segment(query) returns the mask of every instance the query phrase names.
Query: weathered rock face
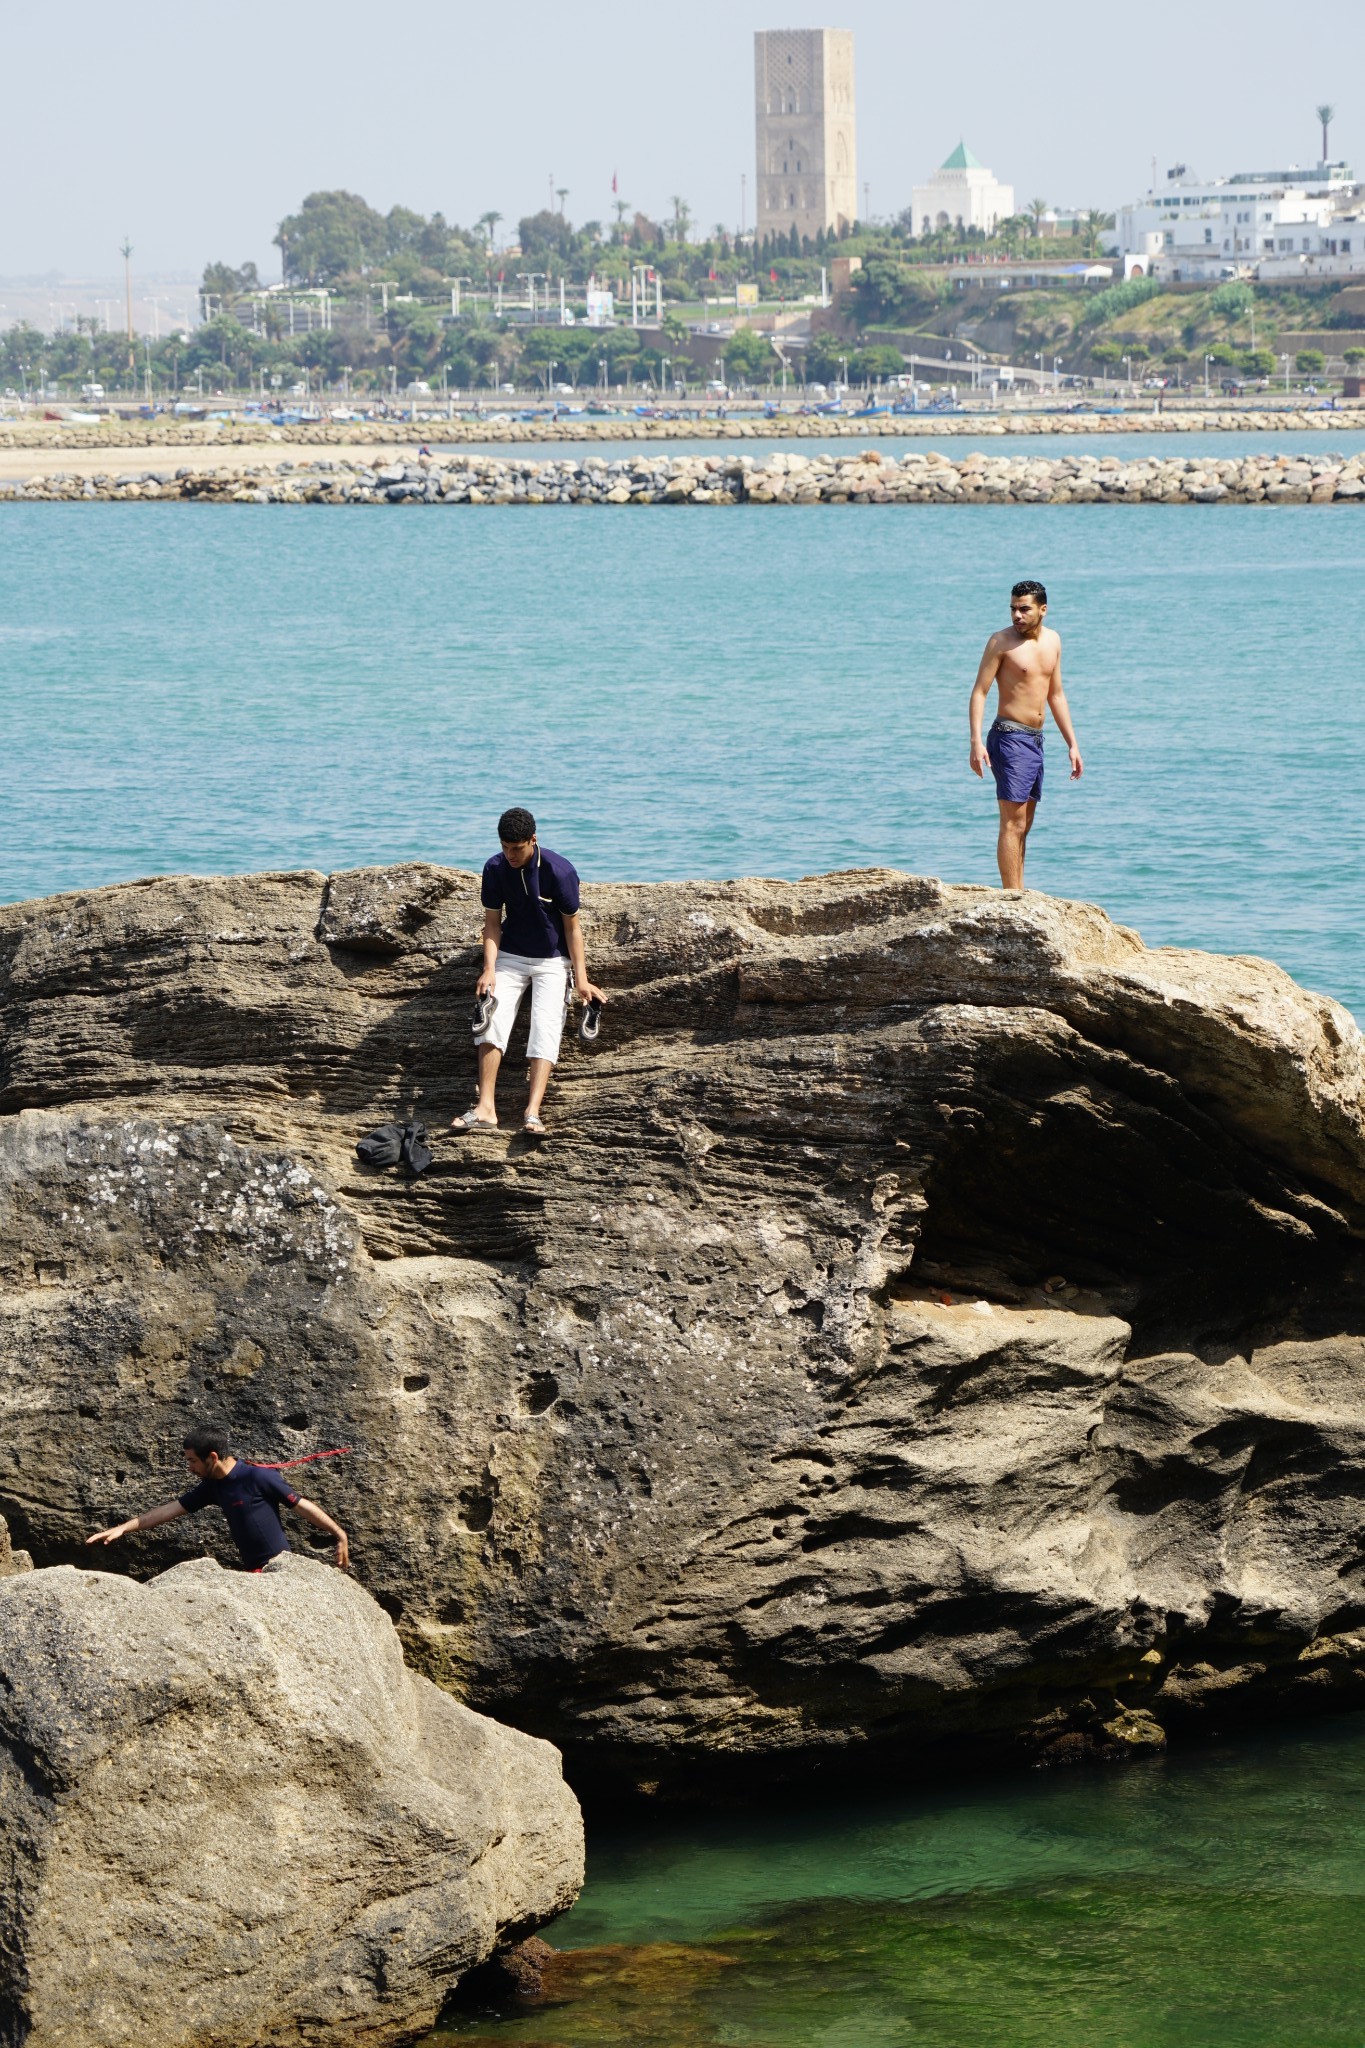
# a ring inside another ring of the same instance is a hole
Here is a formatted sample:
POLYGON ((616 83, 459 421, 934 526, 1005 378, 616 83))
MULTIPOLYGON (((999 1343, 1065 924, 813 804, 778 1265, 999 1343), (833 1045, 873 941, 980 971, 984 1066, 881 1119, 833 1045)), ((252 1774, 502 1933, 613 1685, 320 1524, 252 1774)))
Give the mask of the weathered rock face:
MULTIPOLYGON (((941 885, 885 871, 814 880, 595 888, 584 898, 593 970, 616 995, 596 1049, 569 1048, 550 1099, 551 1143, 447 1137, 422 1181, 357 1168, 353 1139, 399 1111, 439 1126, 471 1096, 468 1008, 481 918, 474 875, 419 866, 362 873, 157 882, 0 912, 4 1040, 0 1133, 0 1509, 43 1564, 70 1557, 82 1532, 178 1490, 180 1433, 205 1412, 227 1418, 244 1452, 270 1460, 350 1444, 306 1483, 351 1530, 358 1573, 396 1619, 410 1658, 472 1703, 564 1743, 576 1768, 669 1785, 733 1764, 744 1778, 879 1749, 903 1760, 945 1743, 1050 1749, 1154 1739, 1173 1718, 1287 1697, 1349 1698, 1365 1663, 1359 1529, 1365 1402, 1365 1059, 1351 1018, 1262 962, 1153 951, 1088 907, 941 885)), ((208 1515, 114 1552, 142 1574, 221 1538, 208 1515)))
POLYGON ((582 1881, 582 1823, 551 1746, 470 1712, 405 1666, 393 1625, 356 1585, 324 1565, 302 1560, 263 1576, 230 1575, 209 1559, 188 1562, 149 1583, 63 1567, 5 1580, 0 1588, 0 2041, 42 2048, 245 2048, 334 2038, 387 2044, 429 2028, 452 1985, 500 1942, 543 1922, 570 1902, 582 1881))

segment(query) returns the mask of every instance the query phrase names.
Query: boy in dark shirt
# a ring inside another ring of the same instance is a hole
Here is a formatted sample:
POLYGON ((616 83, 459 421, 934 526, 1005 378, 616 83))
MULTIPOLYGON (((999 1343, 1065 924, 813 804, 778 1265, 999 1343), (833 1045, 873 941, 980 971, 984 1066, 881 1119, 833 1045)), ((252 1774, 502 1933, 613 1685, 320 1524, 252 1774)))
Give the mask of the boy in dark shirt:
POLYGON ((276 1469, 249 1464, 232 1456, 225 1433, 208 1427, 191 1431, 183 1443, 187 1465, 196 1483, 178 1498, 89 1537, 86 1543, 107 1545, 128 1533, 154 1528, 212 1505, 221 1509, 248 1570, 258 1573, 291 1552, 279 1515, 285 1505, 335 1538, 335 1562, 344 1569, 349 1563, 348 1540, 344 1531, 317 1504, 296 1494, 276 1469))
POLYGON ((529 811, 514 806, 497 821, 501 851, 484 865, 482 883, 484 964, 475 995, 495 998, 477 1034, 479 1095, 471 1109, 452 1121, 452 1129, 473 1132, 497 1129, 495 1082, 525 990, 531 990, 531 1017, 527 1048, 529 1086, 522 1128, 536 1138, 546 1135, 539 1111, 558 1054, 571 979, 581 1000, 603 1004, 608 998, 589 980, 579 916, 579 879, 571 863, 537 842, 535 819, 529 811))

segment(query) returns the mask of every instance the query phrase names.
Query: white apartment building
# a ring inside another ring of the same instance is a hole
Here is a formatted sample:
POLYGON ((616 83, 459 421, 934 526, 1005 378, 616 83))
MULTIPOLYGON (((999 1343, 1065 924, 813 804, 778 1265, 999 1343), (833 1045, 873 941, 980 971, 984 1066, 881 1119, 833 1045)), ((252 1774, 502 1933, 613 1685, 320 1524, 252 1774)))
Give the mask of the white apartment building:
POLYGON ((1346 163, 1320 163, 1315 168, 1246 173, 1205 183, 1193 178, 1182 164, 1168 172, 1164 188, 1120 209, 1111 243, 1124 262, 1125 275, 1150 275, 1167 281, 1204 280, 1244 274, 1271 277, 1303 274, 1309 262, 1316 267, 1310 274, 1350 274, 1351 268, 1365 269, 1360 227, 1347 225, 1348 212, 1362 196, 1346 163), (1316 269, 1323 261, 1333 266, 1324 272, 1316 269))
POLYGON ((1011 217, 1014 211, 1014 188, 999 182, 962 141, 926 183, 912 187, 912 214, 915 235, 925 236, 944 228, 977 228, 989 235, 1003 219, 1011 217))

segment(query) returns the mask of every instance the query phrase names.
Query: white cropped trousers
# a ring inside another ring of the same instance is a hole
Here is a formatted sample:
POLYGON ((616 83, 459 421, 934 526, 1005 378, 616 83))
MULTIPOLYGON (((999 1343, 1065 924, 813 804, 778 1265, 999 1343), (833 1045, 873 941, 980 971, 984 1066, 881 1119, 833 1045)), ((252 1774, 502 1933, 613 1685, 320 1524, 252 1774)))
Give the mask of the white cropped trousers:
POLYGON ((495 965, 495 1006, 484 1031, 476 1036, 476 1044, 493 1046, 505 1054, 520 1006, 529 986, 532 995, 527 1060, 558 1061, 569 985, 569 964, 562 956, 528 957, 499 951, 495 965))

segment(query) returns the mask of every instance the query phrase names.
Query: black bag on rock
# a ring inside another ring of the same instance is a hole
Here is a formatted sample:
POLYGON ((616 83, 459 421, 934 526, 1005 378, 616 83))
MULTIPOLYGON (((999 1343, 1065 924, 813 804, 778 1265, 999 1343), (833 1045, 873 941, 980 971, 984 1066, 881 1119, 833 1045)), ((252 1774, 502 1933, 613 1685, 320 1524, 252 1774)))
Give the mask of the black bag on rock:
POLYGON ((362 1163, 374 1167, 388 1166, 397 1163, 401 1155, 403 1132, 397 1124, 389 1123, 379 1128, 356 1143, 355 1151, 362 1163))
POLYGON ((365 1165, 376 1168, 387 1167, 401 1162, 411 1177, 417 1177, 433 1164, 433 1154, 426 1142, 426 1125, 416 1121, 400 1126, 392 1122, 382 1126, 357 1142, 355 1149, 357 1156, 365 1165))
POLYGON ((401 1137, 400 1158, 411 1177, 416 1177, 429 1168, 433 1161, 433 1154, 426 1142, 426 1126, 418 1121, 404 1126, 401 1137))

